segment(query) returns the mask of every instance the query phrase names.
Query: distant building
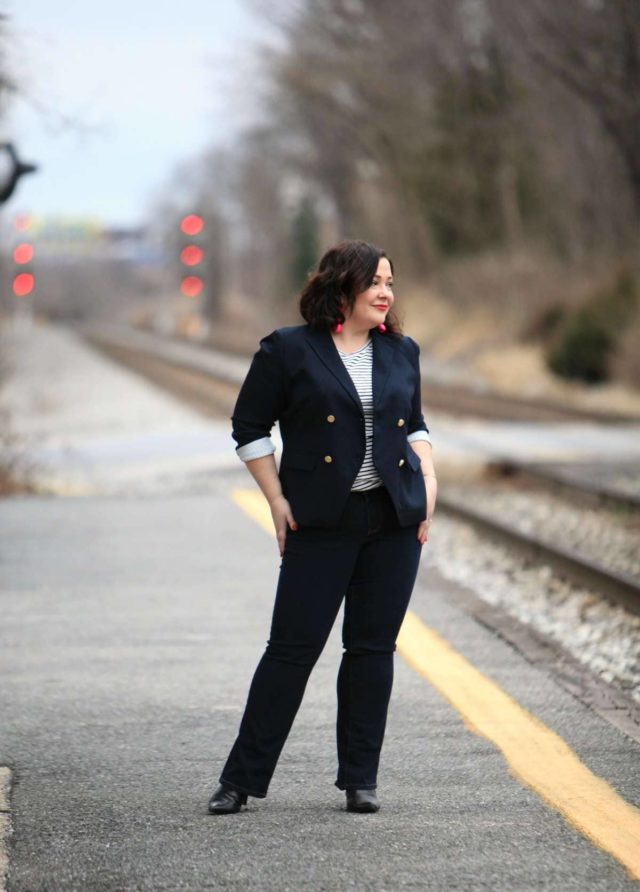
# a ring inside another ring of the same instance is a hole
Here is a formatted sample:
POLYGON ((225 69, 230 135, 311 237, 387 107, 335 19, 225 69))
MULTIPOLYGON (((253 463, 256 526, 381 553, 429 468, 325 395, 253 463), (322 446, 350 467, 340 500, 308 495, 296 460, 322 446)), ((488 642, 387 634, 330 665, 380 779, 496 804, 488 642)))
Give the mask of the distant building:
POLYGON ((130 227, 109 227, 97 218, 85 217, 81 218, 32 215, 29 236, 35 248, 36 257, 42 260, 49 259, 61 262, 67 261, 75 263, 79 260, 112 260, 127 261, 133 264, 152 267, 161 266, 165 261, 165 255, 161 247, 144 226, 130 227))

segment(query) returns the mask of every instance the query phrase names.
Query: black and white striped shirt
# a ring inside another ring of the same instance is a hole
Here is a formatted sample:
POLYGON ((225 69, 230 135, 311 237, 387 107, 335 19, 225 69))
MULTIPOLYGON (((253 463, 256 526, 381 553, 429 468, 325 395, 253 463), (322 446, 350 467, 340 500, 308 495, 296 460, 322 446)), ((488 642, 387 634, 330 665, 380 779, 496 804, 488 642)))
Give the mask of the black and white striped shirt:
POLYGON ((352 491, 372 489, 381 486, 383 482, 376 469, 373 460, 373 409, 372 376, 373 342, 370 338, 363 347, 352 353, 344 353, 338 349, 338 353, 350 376, 358 393, 364 411, 366 444, 365 455, 360 469, 351 487, 352 491))

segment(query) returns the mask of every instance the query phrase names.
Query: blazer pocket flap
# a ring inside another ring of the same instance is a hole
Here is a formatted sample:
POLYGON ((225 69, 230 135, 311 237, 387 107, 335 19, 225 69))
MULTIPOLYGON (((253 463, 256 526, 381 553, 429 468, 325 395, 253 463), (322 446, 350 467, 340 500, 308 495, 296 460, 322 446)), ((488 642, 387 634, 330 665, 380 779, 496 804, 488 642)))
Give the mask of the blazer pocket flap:
POLYGON ((306 452, 287 451, 283 453, 281 464, 283 467, 304 470, 312 470, 317 465, 320 455, 306 452))

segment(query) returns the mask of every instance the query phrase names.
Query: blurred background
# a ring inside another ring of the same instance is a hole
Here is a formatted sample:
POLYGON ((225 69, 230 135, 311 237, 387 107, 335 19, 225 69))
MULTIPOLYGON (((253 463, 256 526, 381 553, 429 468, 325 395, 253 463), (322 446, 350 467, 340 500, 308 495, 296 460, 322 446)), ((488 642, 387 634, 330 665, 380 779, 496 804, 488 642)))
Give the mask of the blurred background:
POLYGON ((398 307, 413 335, 444 359, 465 356, 499 383, 511 358, 510 386, 521 387, 533 372, 638 385, 640 318, 636 312, 638 225, 640 202, 640 13, 636 0, 530 0, 398 0, 393 5, 369 0, 191 3, 185 12, 168 2, 52 5, 41 0, 5 3, 1 34, 1 128, 38 171, 24 179, 2 213, 2 313, 15 313, 12 252, 16 242, 32 241, 35 288, 29 299, 35 312, 59 319, 108 317, 252 344, 264 327, 298 321, 295 295, 324 248, 340 237, 362 237, 386 247, 397 265, 398 307), (181 294, 181 251, 188 240, 179 225, 188 213, 202 216, 201 260, 191 269, 203 282, 181 294))
POLYGON ((369 0, 227 0, 214 4, 196 0, 180 11, 170 2, 53 5, 42 0, 3 3, 0 34, 0 142, 34 170, 21 176, 0 210, 0 321, 14 325, 45 319, 66 325, 108 321, 250 355, 265 331, 298 321, 297 293, 324 249, 343 236, 370 239, 387 249, 396 264, 396 306, 406 331, 419 341, 429 373, 521 397, 549 397, 636 416, 640 410, 640 315, 638 311, 640 187, 640 8, 635 0, 528 0, 397 0, 392 4, 369 0))

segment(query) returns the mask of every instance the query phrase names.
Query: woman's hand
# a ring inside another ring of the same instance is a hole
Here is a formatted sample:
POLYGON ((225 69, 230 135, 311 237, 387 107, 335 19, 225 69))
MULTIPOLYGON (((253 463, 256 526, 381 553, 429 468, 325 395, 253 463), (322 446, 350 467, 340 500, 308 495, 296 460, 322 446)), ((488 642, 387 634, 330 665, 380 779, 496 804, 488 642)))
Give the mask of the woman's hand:
POLYGON ((275 528, 281 558, 283 556, 288 527, 295 531, 298 527, 296 522, 293 517, 290 505, 287 499, 282 495, 278 495, 269 503, 275 528))
POLYGON ((433 476, 424 476, 424 481, 426 489, 427 511, 427 518, 418 525, 417 534, 417 538, 423 545, 428 539, 428 533, 432 521, 435 505, 437 493, 437 479, 433 476))

